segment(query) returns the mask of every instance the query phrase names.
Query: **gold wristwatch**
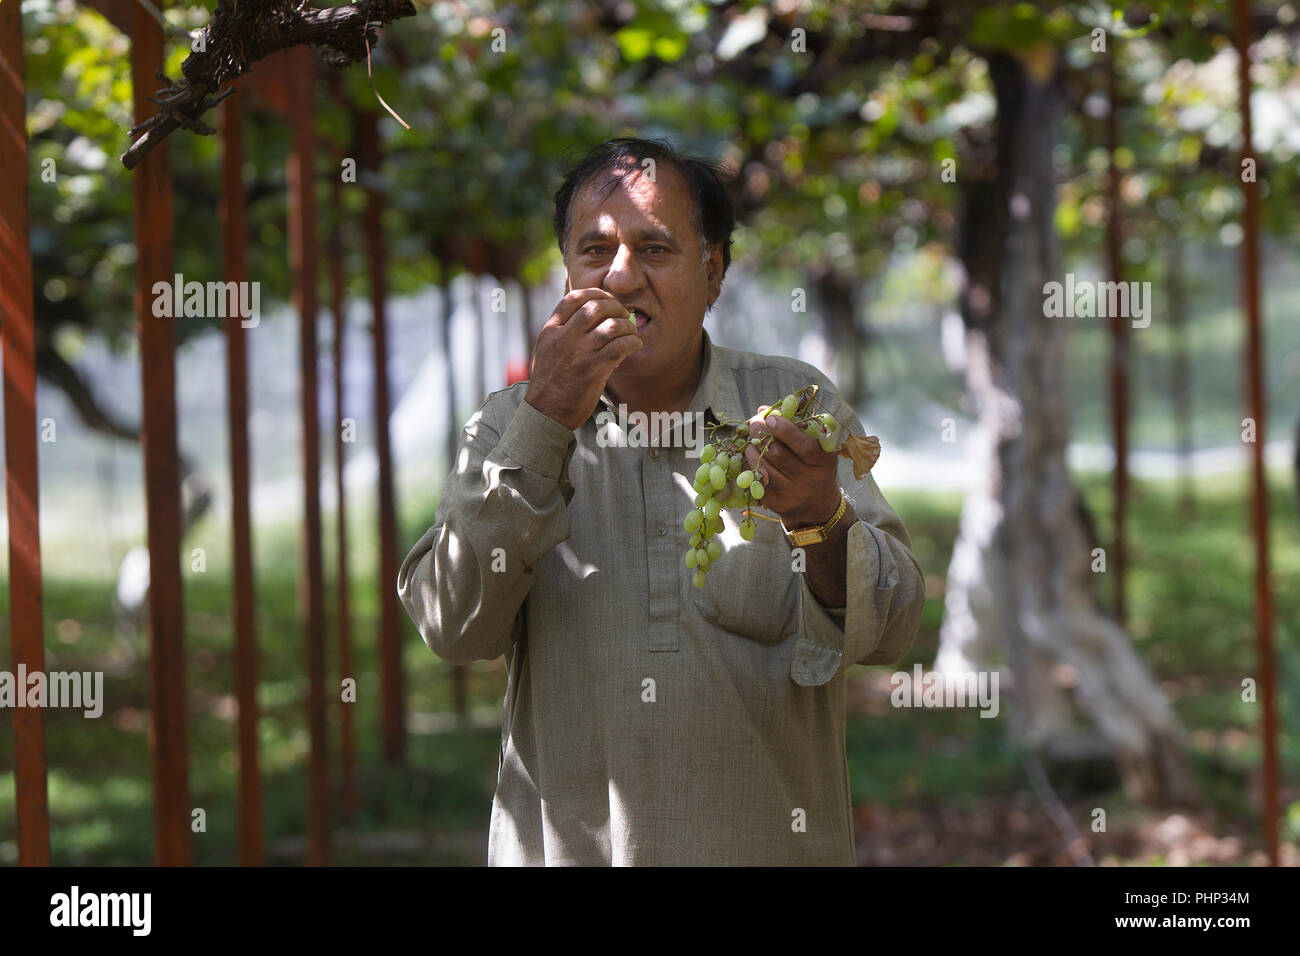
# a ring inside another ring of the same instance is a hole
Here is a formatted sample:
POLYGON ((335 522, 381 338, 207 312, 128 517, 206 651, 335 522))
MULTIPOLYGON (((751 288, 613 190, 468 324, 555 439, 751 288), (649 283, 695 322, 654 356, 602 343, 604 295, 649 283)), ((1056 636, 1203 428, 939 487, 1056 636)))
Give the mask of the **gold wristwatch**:
POLYGON ((782 526, 790 543, 797 547, 801 547, 824 542, 832 529, 846 513, 848 502, 846 497, 841 490, 841 497, 839 506, 833 516, 823 524, 816 526, 793 530, 786 528, 782 520, 782 526))

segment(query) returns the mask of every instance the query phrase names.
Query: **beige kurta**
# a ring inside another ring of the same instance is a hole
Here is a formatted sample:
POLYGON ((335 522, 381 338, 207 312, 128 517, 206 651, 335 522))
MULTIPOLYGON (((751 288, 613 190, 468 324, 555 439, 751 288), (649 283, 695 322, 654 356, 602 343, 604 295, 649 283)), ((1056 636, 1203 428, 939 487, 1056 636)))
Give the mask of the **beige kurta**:
MULTIPOLYGON (((444 486, 434 525, 410 551, 399 570, 399 595, 429 648, 451 663, 507 656, 508 674, 497 787, 491 807, 489 865, 690 865, 855 864, 845 740, 845 670, 854 663, 889 664, 899 660, 918 631, 925 586, 905 529, 870 476, 855 481, 849 460, 839 458, 840 480, 860 519, 849 532, 847 608, 827 611, 810 592, 779 524, 758 520, 755 539, 743 542, 733 513, 724 511, 723 554, 698 590, 683 560, 698 457, 688 458, 678 429, 662 440, 665 447, 601 447, 624 436, 607 397, 580 429, 571 431, 525 403, 526 382, 492 393, 465 426, 454 470, 444 486)), ((823 404, 855 434, 864 434, 860 421, 823 374, 804 362, 713 346, 705 334, 705 371, 689 411, 736 419, 815 381, 823 404)))

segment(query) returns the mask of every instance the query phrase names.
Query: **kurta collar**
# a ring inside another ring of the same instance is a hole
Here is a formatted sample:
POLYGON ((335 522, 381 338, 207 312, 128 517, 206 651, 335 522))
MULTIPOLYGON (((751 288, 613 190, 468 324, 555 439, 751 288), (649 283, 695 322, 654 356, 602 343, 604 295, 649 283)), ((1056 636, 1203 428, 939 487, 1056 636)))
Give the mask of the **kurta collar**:
MULTIPOLYGON (((703 368, 700 382, 688 408, 687 412, 704 412, 706 422, 715 423, 726 417, 746 416, 745 410, 739 407, 740 399, 734 375, 716 361, 715 348, 707 331, 702 329, 703 345, 703 368)), ((617 418, 618 412, 617 406, 606 392, 602 391, 598 404, 592 415, 592 421, 604 409, 617 418)))

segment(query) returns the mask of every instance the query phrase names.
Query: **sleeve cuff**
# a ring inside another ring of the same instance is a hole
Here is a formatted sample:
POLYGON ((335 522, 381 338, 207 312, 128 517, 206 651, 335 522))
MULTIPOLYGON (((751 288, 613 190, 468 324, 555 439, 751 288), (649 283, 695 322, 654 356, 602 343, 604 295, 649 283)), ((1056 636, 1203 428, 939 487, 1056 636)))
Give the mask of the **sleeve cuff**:
POLYGON ((561 479, 570 448, 577 445, 574 432, 538 410, 524 399, 514 414, 497 447, 497 451, 523 467, 555 480, 561 479))
POLYGON ((871 629, 863 627, 862 588, 854 588, 854 582, 868 582, 868 588, 874 588, 879 574, 879 552, 877 543, 864 522, 859 520, 850 530, 848 537, 847 572, 848 589, 846 608, 826 609, 813 594, 804 576, 801 581, 799 615, 800 629, 790 669, 791 679, 800 686, 820 686, 828 682, 849 665, 867 655, 872 648, 863 646, 862 634, 871 629), (846 649, 846 632, 855 637, 846 649))

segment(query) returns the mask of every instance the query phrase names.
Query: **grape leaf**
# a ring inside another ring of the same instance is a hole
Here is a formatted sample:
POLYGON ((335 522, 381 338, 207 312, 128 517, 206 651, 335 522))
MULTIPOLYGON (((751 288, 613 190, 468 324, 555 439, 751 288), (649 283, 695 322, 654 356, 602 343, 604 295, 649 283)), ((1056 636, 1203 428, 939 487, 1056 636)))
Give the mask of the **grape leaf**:
POLYGON ((837 454, 853 461, 853 468, 855 479, 860 480, 870 471, 880 456, 881 448, 879 440, 877 436, 864 437, 851 434, 844 442, 837 454))

